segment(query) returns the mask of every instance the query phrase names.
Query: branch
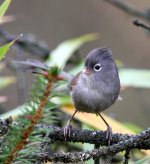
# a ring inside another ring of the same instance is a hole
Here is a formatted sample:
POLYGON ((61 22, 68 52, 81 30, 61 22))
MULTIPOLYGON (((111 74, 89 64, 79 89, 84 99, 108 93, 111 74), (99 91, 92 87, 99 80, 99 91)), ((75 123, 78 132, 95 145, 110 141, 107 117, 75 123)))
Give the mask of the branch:
MULTIPOLYGON (((15 45, 24 50, 29 52, 30 53, 38 55, 44 58, 47 58, 49 56, 50 50, 49 51, 48 47, 44 41, 37 41, 34 35, 29 34, 27 35, 23 35, 23 37, 20 37, 20 38, 16 40, 15 45)), ((0 30, 0 38, 1 38, 3 42, 8 42, 16 38, 16 35, 13 35, 1 29, 0 30)))
MULTIPOLYGON (((95 149, 91 151, 82 152, 68 153, 62 153, 64 152, 57 153, 53 152, 52 148, 52 144, 59 141, 64 143, 65 138, 64 137, 64 129, 58 128, 60 127, 45 125, 39 124, 34 127, 37 129, 45 129, 45 133, 44 131, 38 131, 38 133, 34 133, 34 135, 39 135, 43 137, 43 141, 42 152, 40 153, 33 152, 33 154, 29 154, 22 157, 28 159, 35 159, 41 161, 49 161, 58 162, 56 161, 65 162, 73 162, 84 161, 92 158, 93 159, 103 157, 107 159, 107 157, 112 157, 119 152, 122 151, 126 150, 125 158, 127 162, 129 155, 129 151, 132 149, 150 149, 150 128, 144 131, 139 134, 135 135, 122 134, 114 133, 112 139, 111 145, 108 149, 108 147, 102 147, 99 149, 95 149), (47 140, 52 141, 51 144, 48 144, 47 140)), ((104 131, 98 131, 82 130, 72 129, 70 139, 69 137, 68 142, 80 142, 84 143, 97 144, 103 146, 108 144, 108 142, 106 138, 106 132, 104 131)))
MULTIPOLYGON (((144 140, 149 140, 150 136, 150 128, 148 128, 148 129, 140 133, 140 134, 128 136, 129 138, 118 142, 118 143, 112 145, 108 148, 109 147, 102 147, 98 149, 95 149, 91 151, 81 152, 67 153, 61 152, 57 153, 53 153, 51 150, 51 153, 46 153, 48 152, 42 153, 35 153, 28 155, 27 155, 23 158, 30 159, 37 159, 45 161, 49 161, 58 162, 58 161, 66 163, 71 162, 85 161, 90 159, 94 159, 102 157, 113 156, 119 152, 123 151, 128 149, 128 150, 137 148, 137 146, 143 144, 141 143, 146 141, 144 140)), ((95 136, 95 135, 94 131, 91 131, 91 135, 95 136)), ((72 132, 71 137, 75 136, 74 132, 72 132)), ((104 132, 100 132, 101 134, 104 133, 106 138, 106 133, 104 132)), ((114 134, 113 137, 113 139, 116 134, 114 134)), ((56 127, 58 133, 59 128, 57 129, 56 127)), ((83 137, 84 137, 83 133, 82 136, 83 137)), ((98 131, 95 132, 98 133, 98 131)), ((57 137, 57 136, 58 135, 54 136, 57 137)), ((96 139, 99 140, 99 138, 96 139)), ((88 132, 90 132, 89 130, 88 132)), ((124 136, 123 134, 122 136, 124 136)), ((126 134, 125 136, 127 136, 126 134)))
POLYGON ((11 152, 8 157, 5 161, 4 163, 11 163, 16 156, 17 154, 27 143, 28 138, 33 131, 33 130, 35 126, 38 122, 41 119, 44 106, 46 105, 50 94, 51 93, 52 85, 55 79, 53 75, 51 75, 51 72, 49 72, 47 78, 47 82, 43 95, 42 95, 38 105, 36 111, 32 117, 31 121, 31 125, 26 129, 25 128, 23 132, 22 133, 21 138, 17 144, 15 146, 13 150, 11 150, 11 152))
MULTIPOLYGON (((47 152, 35 153, 28 155, 24 156, 24 158, 29 159, 34 159, 44 161, 62 162, 66 163, 71 162, 85 161, 90 159, 94 159, 102 157, 105 157, 107 160, 107 157, 112 157, 116 154, 120 152, 125 150, 138 149, 150 149, 150 128, 148 128, 148 129, 136 135, 120 134, 113 134, 111 146, 109 148, 107 147, 102 147, 98 149, 95 149, 91 151, 70 153, 70 152, 66 153, 62 152, 56 153, 53 152, 53 150, 47 152)), ((106 145, 109 143, 106 139, 106 132, 102 131, 96 131, 82 130, 72 129, 70 139, 69 137, 68 141, 75 142, 89 143, 92 144, 106 145)), ((64 142, 65 138, 64 137, 64 130, 54 126, 43 125, 39 124, 41 125, 36 125, 36 128, 45 128, 50 131, 49 135, 42 133, 43 138, 44 136, 49 137, 49 139, 53 141, 51 142, 54 143, 60 141, 60 142, 64 142)))
POLYGON ((120 0, 103 0, 108 3, 109 3, 114 6, 118 8, 128 14, 131 15, 141 18, 145 20, 150 21, 150 16, 149 12, 145 11, 143 12, 138 10, 133 6, 132 5, 127 3, 126 1, 120 0))
POLYGON ((150 31, 150 27, 146 25, 138 20, 134 20, 133 23, 135 26, 141 27, 149 31, 150 31))
MULTIPOLYGON (((68 142, 79 142, 83 143, 96 144, 101 146, 108 145, 108 140, 106 138, 106 131, 98 131, 84 130, 72 129, 71 132, 70 138, 67 139, 68 142)), ((54 142, 57 141, 64 142, 65 139, 64 134, 64 129, 58 128, 60 127, 45 125, 39 124, 34 127, 36 128, 41 128, 48 129, 49 132, 50 130, 49 137, 49 138, 53 140, 54 142)), ((113 133, 111 144, 116 144, 116 143, 130 139, 132 137, 133 137, 137 135, 121 134, 117 133, 113 133)), ((145 140, 147 141, 142 141, 142 143, 138 143, 138 144, 134 146, 134 148, 141 149, 150 149, 150 140, 145 140)), ((45 136, 47 134, 43 132, 43 136, 45 136)), ((36 133, 35 135, 37 135, 36 133)))

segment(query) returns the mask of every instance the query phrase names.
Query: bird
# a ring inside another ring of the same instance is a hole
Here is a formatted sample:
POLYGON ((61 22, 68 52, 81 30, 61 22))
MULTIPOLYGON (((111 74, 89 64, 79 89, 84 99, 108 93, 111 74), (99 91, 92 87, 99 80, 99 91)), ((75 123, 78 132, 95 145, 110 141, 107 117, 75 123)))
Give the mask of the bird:
POLYGON ((112 129, 110 126, 101 114, 101 113, 112 105, 114 104, 114 103, 117 99, 119 95, 120 89, 120 80, 119 78, 117 66, 116 66, 114 58, 113 58, 111 49, 106 47, 107 48, 104 47, 100 48, 96 48, 91 51, 90 51, 85 60, 84 66, 83 70, 70 80, 69 84, 69 88, 71 92, 71 96, 75 107, 75 111, 74 113, 67 123, 66 128, 65 126, 64 132, 65 136, 69 135, 70 137, 70 123, 73 118, 77 112, 80 112, 93 113, 100 116, 102 120, 103 120, 107 127, 107 131, 106 138, 108 139, 109 145, 111 140, 112 134, 112 129))
MULTIPOLYGON (((107 109, 111 106, 111 104, 112 106, 119 96, 120 88, 120 81, 118 73, 118 70, 110 48, 108 47, 100 47, 94 49, 90 51, 85 59, 84 66, 83 68, 77 75, 73 76, 63 71, 62 70, 58 76, 59 76, 61 80, 63 79, 68 81, 68 88, 69 88, 73 103, 75 107, 75 111, 68 121, 65 128, 64 129, 64 134, 65 138, 70 137, 71 131, 71 126, 70 124, 72 120, 77 112, 81 112, 92 113, 100 116, 103 121, 106 125, 107 126, 106 135, 106 139, 108 140, 108 144, 109 146, 112 138, 112 129, 111 127, 100 113, 107 109)), ((46 75, 45 71, 46 72, 49 68, 46 65, 41 62, 31 59, 26 60, 28 61, 18 61, 19 67, 32 70, 32 72, 41 74, 46 75), (39 73, 39 70, 43 70, 41 71, 39 73)))

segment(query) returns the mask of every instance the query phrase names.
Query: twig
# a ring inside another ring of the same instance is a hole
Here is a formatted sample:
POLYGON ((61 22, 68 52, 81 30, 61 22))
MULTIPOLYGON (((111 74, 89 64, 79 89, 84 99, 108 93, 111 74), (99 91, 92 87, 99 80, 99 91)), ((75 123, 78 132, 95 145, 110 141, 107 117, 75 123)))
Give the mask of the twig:
MULTIPOLYGON (((48 47, 44 41, 37 41, 34 35, 29 34, 25 35, 24 33, 23 37, 20 37, 20 38, 16 40, 15 45, 17 45, 17 46, 25 51, 28 51, 29 53, 39 55, 40 57, 47 58, 49 56, 50 50, 49 51, 48 47)), ((0 38, 4 43, 7 42, 11 41, 16 38, 16 35, 13 35, 1 29, 0 30, 0 38)))
MULTIPOLYGON (((95 144, 103 146, 108 144, 108 140, 106 138, 106 131, 98 131, 82 130, 74 129, 74 128, 71 130, 71 134, 67 141, 76 142, 87 143, 91 144, 95 144)), ((45 125, 39 124, 34 127, 36 128, 42 128, 49 129, 50 132, 49 137, 50 138, 55 142, 57 141, 62 142, 64 142, 65 138, 64 137, 63 129, 59 128, 60 127, 45 125)), ((121 134, 117 133, 113 133, 112 140, 112 144, 116 144, 116 143, 130 139, 132 137, 137 136, 135 135, 121 134)), ((141 149, 150 149, 150 139, 144 141, 143 140, 141 144, 140 142, 136 145, 134 145, 134 148, 141 149)), ((46 134, 45 135, 43 131, 43 136, 47 135, 46 134)), ((37 133, 36 135, 38 135, 37 133)))
POLYGON ((58 162, 58 161, 66 163, 69 162, 73 162, 84 161, 88 160, 92 158, 92 159, 109 156, 113 156, 119 152, 129 149, 132 149, 136 148, 138 144, 143 142, 144 141, 149 139, 150 137, 150 128, 147 129, 139 134, 131 136, 130 138, 123 141, 120 141, 116 144, 111 145, 109 148, 109 149, 106 147, 102 147, 99 149, 95 149, 91 151, 82 152, 66 153, 62 152, 50 154, 46 153, 48 152, 43 153, 39 153, 35 154, 35 153, 28 155, 25 156, 26 159, 38 159, 46 161, 49 161, 58 162))
POLYGON ((139 27, 141 27, 149 31, 150 31, 150 26, 148 26, 138 20, 134 20, 133 23, 135 25, 139 27))
POLYGON ((149 139, 150 137, 150 128, 148 128, 148 129, 144 131, 139 134, 131 136, 130 138, 123 141, 118 142, 118 143, 113 145, 109 147, 109 150, 107 147, 103 147, 98 149, 95 149, 91 151, 82 152, 68 153, 62 153, 64 152, 56 153, 52 154, 42 153, 27 155, 26 158, 31 159, 40 159, 46 161, 51 161, 58 162, 58 161, 67 163, 68 162, 72 162, 85 161, 90 159, 93 158, 93 159, 101 157, 105 157, 108 155, 113 156, 119 152, 124 150, 131 149, 135 148, 140 143, 144 141, 149 139))
POLYGON ((120 9, 128 14, 141 18, 145 20, 150 21, 150 16, 148 12, 146 11, 143 12, 138 10, 133 6, 125 1, 121 0, 102 0, 109 3, 120 9))

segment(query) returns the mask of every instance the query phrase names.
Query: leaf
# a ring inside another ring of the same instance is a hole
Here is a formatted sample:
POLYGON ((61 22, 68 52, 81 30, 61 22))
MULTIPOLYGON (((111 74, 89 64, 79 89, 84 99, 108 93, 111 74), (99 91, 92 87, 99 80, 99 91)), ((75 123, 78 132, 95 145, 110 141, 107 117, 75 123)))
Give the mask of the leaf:
POLYGON ((16 81, 15 77, 0 77, 0 89, 2 89, 15 82, 16 82, 16 81))
POLYGON ((11 0, 5 0, 0 7, 0 17, 4 17, 3 16, 7 10, 11 2, 11 0))
POLYGON ((131 87, 146 88, 150 88, 150 70, 142 69, 138 69, 126 68, 123 68, 119 69, 119 74, 121 85, 124 87, 131 87))
POLYGON ((10 48, 19 37, 23 35, 21 35, 12 41, 8 43, 3 46, 0 47, 0 61, 3 59, 10 48))
POLYGON ((50 66, 56 65, 61 68, 63 69, 66 63, 73 53, 74 52, 81 46, 85 43, 91 41, 96 40, 98 38, 98 34, 97 33, 93 33, 91 34, 87 34, 73 39, 67 40, 63 42, 59 45, 58 46, 55 50, 52 51, 47 61, 46 62, 47 65, 50 66))

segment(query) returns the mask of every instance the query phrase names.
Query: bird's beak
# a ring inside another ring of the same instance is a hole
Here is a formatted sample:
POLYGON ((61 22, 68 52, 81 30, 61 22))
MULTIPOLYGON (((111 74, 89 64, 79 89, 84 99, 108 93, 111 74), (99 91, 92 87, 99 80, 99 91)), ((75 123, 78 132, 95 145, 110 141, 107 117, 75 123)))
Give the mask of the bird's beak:
POLYGON ((91 74, 91 70, 89 68, 85 67, 82 71, 82 73, 87 74, 85 75, 90 75, 91 74))

